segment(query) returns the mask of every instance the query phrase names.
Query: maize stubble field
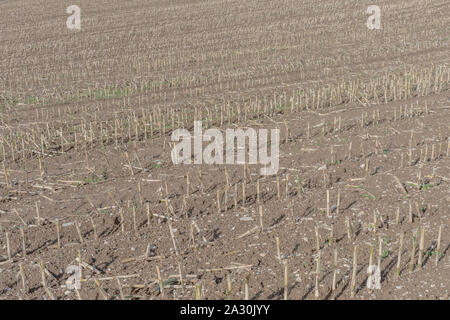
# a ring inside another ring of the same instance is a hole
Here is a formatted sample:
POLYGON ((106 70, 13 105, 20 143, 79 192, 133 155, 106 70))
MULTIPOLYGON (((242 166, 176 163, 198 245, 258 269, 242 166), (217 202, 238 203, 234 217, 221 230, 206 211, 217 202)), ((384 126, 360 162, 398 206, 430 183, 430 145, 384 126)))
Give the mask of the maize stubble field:
POLYGON ((192 1, 77 1, 82 16, 81 31, 66 29, 66 8, 73 3, 51 0, 0 1, 0 145, 0 299, 449 299, 450 284, 449 181, 450 84, 449 25, 450 4, 444 0, 380 0, 382 30, 370 30, 366 27, 368 0, 192 1), (171 133, 179 127, 193 131, 194 121, 202 120, 204 128, 280 129, 280 168, 276 175, 262 176, 259 165, 173 165, 171 133), (79 290, 67 288, 70 264, 81 269, 79 290), (369 266, 380 267, 380 288, 368 288, 369 266))

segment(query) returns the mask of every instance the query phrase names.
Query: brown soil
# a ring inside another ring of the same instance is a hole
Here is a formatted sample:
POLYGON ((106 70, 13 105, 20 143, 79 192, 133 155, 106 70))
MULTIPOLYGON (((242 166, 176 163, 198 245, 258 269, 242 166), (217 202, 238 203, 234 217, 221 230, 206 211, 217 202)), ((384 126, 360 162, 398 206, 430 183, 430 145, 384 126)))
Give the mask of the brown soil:
POLYGON ((213 1, 78 1, 82 14, 82 31, 70 31, 65 28, 67 2, 22 0, 0 3, 0 21, 4 22, 0 42, 0 129, 2 170, 0 184, 0 299, 77 299, 76 292, 65 289, 68 265, 77 265, 78 251, 84 263, 80 296, 89 299, 121 299, 118 278, 126 299, 194 299, 196 288, 201 288, 201 299, 225 299, 228 278, 231 282, 231 298, 243 299, 247 280, 250 299, 284 299, 284 263, 288 268, 288 299, 327 299, 351 299, 354 247, 358 248, 354 299, 449 299, 450 285, 449 181, 450 79, 448 1, 380 1, 383 30, 367 30, 365 11, 370 1, 213 1), (174 128, 184 127, 192 131, 194 119, 201 119, 217 128, 277 128, 281 129, 280 169, 275 176, 260 176, 258 165, 250 165, 244 177, 244 165, 172 165, 170 136, 174 128), (371 290, 366 287, 371 245, 374 249, 373 264, 377 264, 381 240, 381 290, 371 290), (399 277, 396 271, 401 233, 404 237, 399 277), (49 294, 43 287, 39 263, 43 262, 49 294), (319 253, 321 267, 316 291, 316 270, 319 253), (157 267, 166 286, 160 293, 157 267), (60 224, 60 249, 57 245, 56 221, 60 224), (424 229, 424 248, 420 250, 420 232, 424 229), (411 251, 417 234, 412 270, 411 251), (22 286, 20 265, 24 270, 25 290, 22 286), (327 190, 330 196, 330 211, 327 215, 327 190), (21 229, 25 236, 25 253, 22 248, 21 229), (336 269, 336 291, 331 292, 336 269), (335 250, 338 256, 337 269, 333 263, 335 250), (338 213, 336 207, 339 192, 341 200, 338 213), (437 249, 439 228, 443 232, 437 249), (261 231, 259 206, 263 211, 261 231), (350 240, 346 220, 351 224, 350 240), (247 194, 243 200, 242 184, 247 194))

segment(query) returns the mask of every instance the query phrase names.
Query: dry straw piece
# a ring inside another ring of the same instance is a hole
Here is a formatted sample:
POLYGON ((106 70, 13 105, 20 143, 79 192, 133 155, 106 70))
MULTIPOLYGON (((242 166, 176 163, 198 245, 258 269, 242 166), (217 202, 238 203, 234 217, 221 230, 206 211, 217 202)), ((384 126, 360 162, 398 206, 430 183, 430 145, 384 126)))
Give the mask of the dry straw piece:
POLYGON ((284 300, 288 300, 288 263, 286 259, 284 262, 284 300))
POLYGON ((438 238, 437 243, 435 255, 436 254, 435 266, 436 265, 437 267, 440 257, 441 253, 440 250, 441 244, 442 228, 442 224, 439 228, 438 238))
POLYGON ((315 232, 316 244, 316 251, 319 252, 320 252, 320 238, 318 226, 316 224, 315 228, 315 232))
POLYGON ((7 170, 4 162, 3 164, 3 168, 5 179, 6 186, 9 188, 11 187, 8 176, 7 170))
MULTIPOLYGON (((88 217, 90 218, 90 221, 93 228, 94 237, 95 241, 98 241, 99 238, 98 237, 96 226, 94 221, 92 217, 93 216, 88 217)), ((58 247, 59 249, 60 245, 58 242, 58 247)))
POLYGON ((202 296, 202 287, 201 283, 198 283, 195 287, 195 300, 201 300, 202 296))
POLYGON ((119 210, 120 217, 121 219, 120 218, 121 232, 124 233, 125 231, 125 222, 123 213, 123 209, 121 207, 119 210))
POLYGON ((423 259, 424 247, 425 235, 425 231, 423 227, 421 230, 421 236, 419 246, 419 250, 418 265, 419 269, 422 269, 423 265, 423 259))
POLYGON ((358 245, 356 245, 354 246, 353 263, 352 271, 351 288, 351 298, 353 298, 355 297, 356 285, 357 265, 357 259, 358 249, 358 245))
POLYGON ((349 218, 347 216, 346 221, 347 237, 349 241, 352 241, 353 239, 353 233, 351 223, 349 218))
POLYGON ((26 293, 27 292, 26 287, 25 272, 24 274, 23 264, 21 263, 19 263, 19 272, 21 277, 22 289, 23 293, 26 293))
POLYGON ((403 248, 404 237, 404 233, 401 233, 400 237, 399 246, 398 254, 397 259, 396 273, 396 277, 399 277, 400 273, 401 263, 401 259, 403 248))
POLYGON ((104 300, 108 300, 108 297, 102 288, 99 282, 95 277, 94 280, 94 281, 97 288, 100 294, 103 298, 104 300))
MULTIPOLYGON (((369 269, 373 264, 374 248, 374 245, 372 244, 370 244, 370 248, 369 263, 369 269)), ((370 275, 370 272, 369 273, 370 275)))
POLYGON ((40 217, 40 213, 39 209, 38 204, 39 203, 35 202, 36 213, 37 225, 40 226, 40 222, 41 218, 40 217))
POLYGON ((379 269, 381 273, 381 262, 383 255, 383 242, 381 236, 378 239, 379 246, 378 255, 378 259, 377 261, 378 271, 379 269))
POLYGON ((281 263, 281 258, 280 245, 280 241, 279 237, 275 237, 277 250, 277 258, 280 263, 281 263))
POLYGON ((162 297, 164 297, 164 289, 163 282, 161 276, 160 269, 157 265, 156 267, 157 277, 158 279, 159 289, 162 297))
POLYGON ((220 215, 221 211, 220 195, 220 191, 221 190, 217 189, 217 211, 220 215))
POLYGON ((326 190, 327 208, 326 206, 327 217, 330 217, 330 190, 326 190))
POLYGON ((373 230, 372 230, 375 234, 377 230, 377 214, 375 211, 373 214, 373 230))
POLYGON ((319 282, 321 270, 321 253, 319 250, 316 265, 316 269, 315 286, 315 299, 319 299, 320 295, 319 286, 319 282))
POLYGON ((259 205, 260 201, 260 182, 261 181, 257 180, 257 185, 256 183, 257 189, 257 202, 259 205))
POLYGON ((331 223, 329 238, 329 244, 330 246, 333 245, 334 237, 334 223, 331 223))
POLYGON ((410 265, 409 269, 410 273, 412 273, 414 269, 415 263, 415 257, 416 245, 418 234, 418 229, 415 235, 413 235, 412 241, 412 245, 410 261, 410 265))
POLYGON ((232 296, 231 297, 232 291, 231 277, 229 273, 227 274, 226 285, 226 296, 227 300, 231 300, 232 296))
POLYGON ((179 262, 178 264, 178 268, 179 274, 180 284, 182 288, 182 289, 184 293, 184 284, 182 272, 181 268, 181 264, 179 262))
POLYGON ((238 197, 237 199, 238 189, 237 184, 235 184, 234 187, 234 198, 233 196, 234 202, 234 208, 236 209, 238 205, 238 199, 237 201, 238 197))
POLYGON ((46 280, 44 264, 43 265, 42 259, 39 264, 41 272, 41 282, 43 287, 47 294, 50 298, 51 300, 55 300, 55 296, 53 294, 49 289, 47 285, 47 281, 46 280))
POLYGON ((150 205, 147 201, 146 206, 146 211, 147 221, 147 225, 150 229, 151 222, 151 218, 150 205))
POLYGON ((139 236, 138 231, 137 224, 136 213, 136 209, 134 205, 132 207, 133 226, 133 230, 136 237, 138 237, 139 236))
POLYGON ((332 298, 333 300, 336 299, 336 286, 338 266, 338 253, 337 249, 334 249, 334 259, 333 268, 334 266, 332 285, 332 298))
POLYGON ((22 248, 23 256, 25 259, 27 255, 26 252, 26 242, 24 230, 23 228, 20 228, 21 237, 22 241, 22 248))
POLYGON ((10 243, 9 233, 7 230, 5 233, 6 240, 7 252, 8 260, 11 261, 12 261, 12 257, 10 243))
POLYGON ((168 220, 168 222, 170 234, 172 241, 174 249, 175 252, 177 256, 179 255, 177 246, 175 238, 174 233, 172 226, 172 224, 170 220, 168 220))

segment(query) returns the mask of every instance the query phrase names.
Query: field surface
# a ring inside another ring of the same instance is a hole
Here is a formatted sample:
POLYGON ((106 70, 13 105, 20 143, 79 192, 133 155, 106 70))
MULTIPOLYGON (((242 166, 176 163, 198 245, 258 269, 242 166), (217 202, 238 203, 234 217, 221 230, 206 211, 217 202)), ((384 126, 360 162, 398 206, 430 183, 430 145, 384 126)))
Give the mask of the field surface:
POLYGON ((0 299, 425 299, 449 299, 450 287, 450 16, 449 0, 379 0, 381 29, 368 30, 366 10, 373 0, 222 0, 120 1, 2 0, 0 10, 0 299), (181 127, 193 133, 194 121, 202 121, 205 128, 280 129, 279 170, 275 175, 260 175, 261 165, 173 165, 171 132, 181 127), (81 7, 81 30, 69 30, 66 26, 68 5, 81 7), (366 285, 380 270, 379 288, 366 285), (81 279, 79 290, 71 287, 73 277, 81 279))

